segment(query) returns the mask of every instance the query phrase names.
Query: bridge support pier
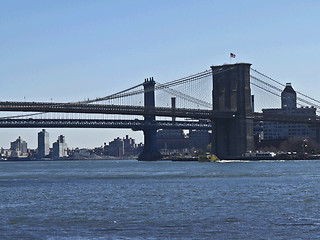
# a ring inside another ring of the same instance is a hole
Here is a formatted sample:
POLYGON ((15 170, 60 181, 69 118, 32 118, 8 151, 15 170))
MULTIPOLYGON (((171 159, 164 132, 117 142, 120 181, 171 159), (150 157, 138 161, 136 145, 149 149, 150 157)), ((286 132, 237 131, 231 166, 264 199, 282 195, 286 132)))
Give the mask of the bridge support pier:
POLYGON ((220 158, 225 159, 237 157, 254 148, 253 141, 253 128, 252 109, 250 83, 250 68, 251 64, 243 63, 239 63, 237 64, 217 66, 212 66, 213 76, 213 110, 218 111, 230 111, 235 113, 232 119, 214 119, 213 135, 214 133, 213 142, 214 153, 220 158))
MULTIPOLYGON (((141 152, 137 160, 144 161, 154 161, 158 160, 162 158, 162 156, 159 151, 157 145, 157 141, 156 137, 157 129, 151 128, 153 127, 147 126, 151 123, 155 121, 155 116, 149 115, 145 115, 144 118, 144 126, 143 130, 144 134, 144 147, 142 153, 141 152)), ((145 79, 145 81, 143 85, 144 87, 144 106, 148 108, 153 107, 155 107, 155 99, 154 90, 155 82, 152 77, 149 79, 145 79)))
POLYGON ((150 128, 146 128, 143 130, 144 134, 144 147, 142 153, 139 155, 138 160, 143 161, 153 161, 158 160, 162 158, 162 156, 158 150, 156 138, 156 134, 157 130, 155 129, 150 128))

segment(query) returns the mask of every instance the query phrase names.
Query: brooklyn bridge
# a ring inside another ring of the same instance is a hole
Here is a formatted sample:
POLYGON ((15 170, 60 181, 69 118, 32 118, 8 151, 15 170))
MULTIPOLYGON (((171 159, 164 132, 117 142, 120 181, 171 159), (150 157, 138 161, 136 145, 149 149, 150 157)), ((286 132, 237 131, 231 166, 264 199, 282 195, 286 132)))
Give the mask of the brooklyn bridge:
MULTIPOLYGON (((156 142, 156 132, 160 129, 201 129, 212 130, 212 152, 222 159, 234 156, 240 156, 248 151, 254 150, 253 129, 256 122, 287 122, 307 124, 319 130, 320 119, 317 114, 311 115, 300 114, 294 111, 280 112, 262 110, 277 107, 281 97, 281 92, 286 85, 254 69, 247 63, 238 63, 218 66, 213 66, 208 70, 195 74, 163 83, 156 82, 152 77, 146 79, 140 84, 107 96, 75 102, 30 102, 0 101, 0 108, 4 115, 0 119, 0 128, 42 128, 46 127, 59 128, 125 128, 144 132, 144 151, 139 155, 139 160, 156 160, 161 158, 156 142)), ((298 107, 307 107, 317 112, 319 108, 319 101, 297 91, 296 99, 298 107)))

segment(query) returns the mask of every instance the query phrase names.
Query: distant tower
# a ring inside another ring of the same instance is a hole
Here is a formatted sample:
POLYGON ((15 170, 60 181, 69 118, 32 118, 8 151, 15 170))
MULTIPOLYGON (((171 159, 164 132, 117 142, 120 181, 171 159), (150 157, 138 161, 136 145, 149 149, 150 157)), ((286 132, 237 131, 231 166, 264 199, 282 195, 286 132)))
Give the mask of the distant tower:
POLYGON ((39 159, 44 158, 49 155, 50 150, 49 147, 49 133, 44 130, 46 129, 42 129, 42 131, 38 133, 38 157, 39 159))
POLYGON ((293 88, 292 89, 291 83, 286 83, 286 86, 284 90, 282 91, 281 96, 281 105, 282 109, 291 110, 296 109, 296 93, 293 88))
POLYGON ((53 148, 52 157, 53 159, 57 159, 62 158, 67 156, 67 145, 65 141, 65 136, 61 135, 60 135, 55 143, 53 143, 53 148))

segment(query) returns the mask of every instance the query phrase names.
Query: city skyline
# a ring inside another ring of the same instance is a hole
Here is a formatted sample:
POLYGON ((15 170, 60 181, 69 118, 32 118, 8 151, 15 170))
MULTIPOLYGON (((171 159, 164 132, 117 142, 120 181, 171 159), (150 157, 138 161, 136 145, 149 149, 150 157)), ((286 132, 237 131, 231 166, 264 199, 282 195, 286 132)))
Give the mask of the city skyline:
POLYGON ((24 161, 37 160, 41 161, 52 160, 60 160, 91 159, 109 159, 113 157, 131 157, 136 158, 143 148, 143 143, 136 143, 135 139, 128 136, 122 137, 123 138, 118 137, 109 142, 105 142, 101 145, 93 148, 69 148, 65 135, 59 135, 56 141, 50 143, 49 140, 50 133, 44 129, 37 133, 38 146, 34 149, 28 147, 28 143, 20 136, 14 141, 10 142, 10 148, 4 148, 0 146, 0 161, 15 161, 19 160, 24 161))
MULTIPOLYGON (((44 152, 42 157, 44 157, 49 154, 49 150, 54 148, 55 147, 53 145, 57 142, 61 142, 66 143, 65 140, 66 136, 62 134, 61 134, 57 136, 52 136, 49 129, 41 129, 34 137, 36 142, 37 140, 37 144, 34 148, 29 146, 29 143, 26 141, 24 141, 25 140, 23 136, 19 135, 13 140, 8 143, 8 147, 2 146, 0 146, 0 148, 6 149, 10 149, 12 147, 12 143, 17 141, 18 140, 23 140, 23 141, 28 144, 28 149, 34 150, 38 150, 39 151, 39 146, 44 149, 40 151, 44 152), (49 149, 45 152, 45 148, 49 149), (44 140, 44 138, 46 138, 49 140, 44 140), (46 147, 42 147, 45 145, 47 145, 46 147), (39 139, 41 139, 40 141, 39 143, 39 139)), ((129 137, 129 135, 126 135, 122 136, 118 136, 112 140, 103 142, 99 145, 91 147, 78 147, 80 146, 72 147, 73 148, 69 147, 67 148, 73 149, 77 148, 92 149, 99 147, 102 147, 117 139, 124 139, 129 137)), ((137 142, 137 144, 142 144, 142 142, 137 142)), ((130 137, 131 140, 132 138, 135 142, 135 139, 130 137)), ((69 141, 68 144, 69 146, 69 141)))
MULTIPOLYGON (((235 62, 249 62, 256 68, 284 83, 291 82, 296 89, 317 98, 317 89, 319 85, 319 77, 315 73, 320 62, 312 56, 317 56, 320 50, 318 41, 319 31, 316 25, 319 20, 318 12, 320 3, 313 1, 270 1, 266 2, 246 1, 229 1, 225 3, 217 1, 164 1, 158 2, 138 1, 134 2, 126 1, 100 1, 94 2, 80 1, 76 3, 63 1, 0 1, 0 18, 3 36, 0 41, 0 76, 3 90, 0 97, 0 101, 77 101, 85 99, 105 96, 143 82, 144 77, 153 76, 157 82, 165 82, 204 70, 209 69, 210 65, 229 63, 229 52, 236 54, 235 62)), ((130 130, 96 129, 49 129, 52 136, 65 135, 73 145, 69 147, 89 147, 98 146, 118 136, 129 134, 140 142, 143 138, 142 132, 134 132, 130 130)), ((6 147, 19 136, 26 140, 31 148, 35 148, 36 144, 35 136, 41 129, 0 129, 0 146, 6 147)))

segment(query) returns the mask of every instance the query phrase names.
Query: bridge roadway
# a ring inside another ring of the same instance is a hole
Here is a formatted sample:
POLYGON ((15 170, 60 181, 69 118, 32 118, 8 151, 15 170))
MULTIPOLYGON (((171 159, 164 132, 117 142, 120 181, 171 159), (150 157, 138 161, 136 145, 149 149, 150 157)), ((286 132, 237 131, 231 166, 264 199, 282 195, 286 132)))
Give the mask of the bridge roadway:
POLYGON ((65 128, 130 128, 134 130, 143 130, 144 127, 159 129, 199 129, 208 130, 212 129, 212 125, 210 121, 170 121, 157 121, 153 123, 145 123, 144 120, 120 120, 82 119, 34 119, 31 118, 27 119, 0 119, 0 128, 65 128))
MULTIPOLYGON (((197 119, 230 119, 238 117, 234 111, 218 111, 198 109, 175 108, 153 107, 134 106, 122 105, 87 104, 83 103, 58 103, 36 102, 7 102, 0 102, 0 111, 14 112, 52 112, 75 113, 104 114, 135 115, 149 115, 169 117, 177 117, 197 119)), ((269 114, 255 112, 250 116, 248 118, 258 121, 292 122, 293 123, 305 123, 320 124, 320 116, 307 117, 302 115, 284 114, 269 114)), ((112 128, 117 123, 112 122, 100 123, 96 123, 96 127, 107 125, 112 128)), ((124 128, 131 128, 133 123, 127 123, 123 122, 117 125, 117 129, 120 125, 128 126, 124 128)), ((81 125, 89 127, 94 123, 87 123, 87 125, 83 122, 77 122, 74 126, 83 124, 81 125)), ((59 122, 63 125, 69 124, 67 123, 59 122)), ((10 124, 6 124, 6 128, 10 126, 10 124)), ((72 126, 71 122, 69 126, 72 126)), ((34 123, 37 124, 41 123, 34 123)))
POLYGON ((252 114, 252 119, 253 117, 254 121, 267 121, 280 122, 299 123, 319 124, 320 124, 320 117, 315 115, 316 116, 306 116, 295 114, 272 114, 260 113, 256 112, 252 114))
POLYGON ((76 113, 104 114, 136 115, 149 115, 171 117, 181 117, 197 119, 230 118, 234 117, 235 112, 229 111, 217 111, 198 109, 175 108, 175 109, 170 108, 158 107, 131 106, 125 105, 110 105, 96 104, 74 103, 57 103, 35 102, 0 102, 0 111, 6 111, 10 112, 14 111, 19 112, 53 112, 76 113))

